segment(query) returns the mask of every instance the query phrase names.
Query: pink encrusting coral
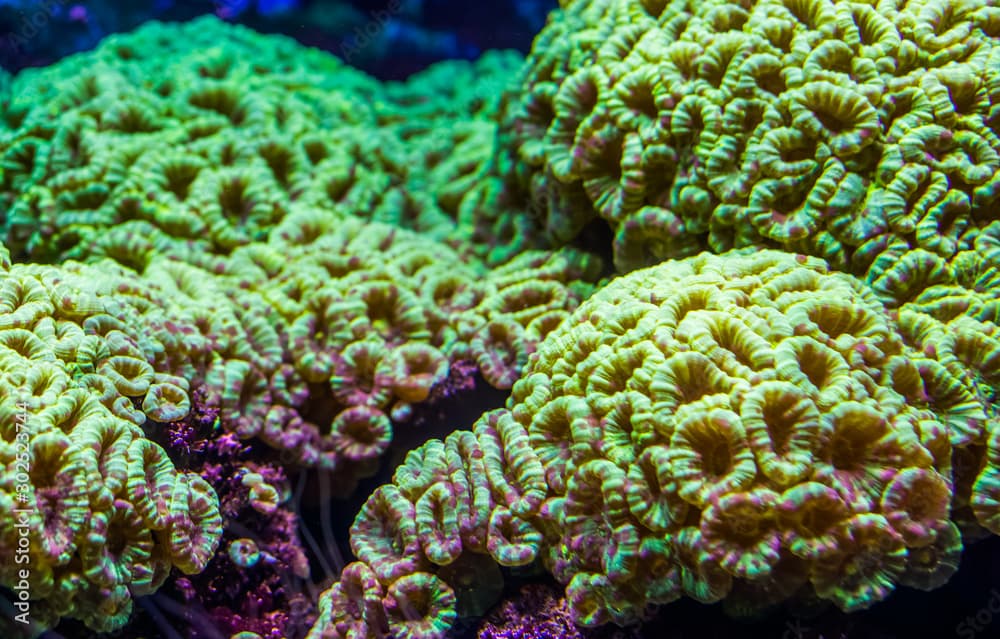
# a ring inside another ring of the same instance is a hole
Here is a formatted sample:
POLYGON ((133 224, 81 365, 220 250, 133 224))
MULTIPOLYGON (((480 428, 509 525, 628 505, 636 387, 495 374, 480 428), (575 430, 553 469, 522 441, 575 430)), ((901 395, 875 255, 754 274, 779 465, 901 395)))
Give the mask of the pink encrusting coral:
POLYGON ((996 448, 1000 417, 992 400, 1000 380, 1000 333, 993 319, 974 319, 998 289, 965 290, 963 306, 933 303, 963 293, 954 286, 930 287, 920 301, 888 312, 869 287, 813 258, 767 251, 689 258, 634 272, 599 290, 540 344, 505 409, 484 414, 470 432, 459 431, 411 452, 390 483, 377 489, 356 517, 350 541, 358 560, 323 600, 312 637, 383 637, 387 594, 397 582, 417 578, 424 607, 415 609, 438 629, 454 616, 454 595, 442 568, 470 554, 487 555, 503 567, 541 563, 565 588, 568 613, 579 626, 635 622, 656 606, 686 596, 705 603, 721 601, 744 613, 802 596, 828 600, 847 612, 866 608, 888 596, 899 584, 928 590, 945 583, 957 567, 964 531, 997 531, 996 448))
MULTIPOLYGON (((252 632, 265 639, 278 639, 304 636, 313 616, 314 603, 308 593, 310 575, 308 558, 299 540, 299 523, 288 480, 279 466, 251 461, 255 453, 232 434, 201 427, 193 438, 198 454, 188 459, 191 469, 207 479, 219 494, 224 527, 220 550, 199 575, 181 577, 166 584, 165 592, 177 594, 189 612, 185 637, 214 637, 218 631, 227 633, 252 632)), ((182 446, 172 451, 183 455, 182 446)), ((189 421, 183 425, 197 427, 189 421)))
POLYGON ((558 598, 558 593, 543 586, 536 585, 525 587, 514 597, 506 601, 489 615, 478 632, 478 639, 546 639, 559 637, 566 639, 583 639, 588 635, 574 624, 564 600, 558 598))

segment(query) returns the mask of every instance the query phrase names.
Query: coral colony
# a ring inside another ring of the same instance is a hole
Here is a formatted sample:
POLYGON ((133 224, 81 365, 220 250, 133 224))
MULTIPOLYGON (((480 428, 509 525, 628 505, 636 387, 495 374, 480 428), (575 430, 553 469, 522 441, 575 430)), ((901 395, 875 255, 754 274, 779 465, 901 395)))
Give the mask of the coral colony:
POLYGON ((180 600, 208 638, 441 639, 477 615, 482 637, 582 636, 605 623, 626 627, 683 597, 747 616, 792 601, 824 602, 848 613, 873 607, 900 587, 935 590, 953 577, 965 546, 1000 531, 1000 7, 984 1, 843 2, 832 0, 564 0, 526 57, 492 52, 474 63, 445 62, 403 83, 379 83, 328 54, 207 17, 182 25, 151 23, 51 66, 0 78, 0 581, 8 603, 0 635, 30 638, 49 628, 128 633, 152 601, 180 600), (317 575, 315 539, 295 506, 320 478, 341 496, 367 485, 349 533, 350 556, 317 575), (434 403, 469 396, 484 384, 510 394, 471 423, 434 423, 434 403), (495 609, 502 569, 546 578, 495 609), (434 430, 400 452, 417 427, 434 430))

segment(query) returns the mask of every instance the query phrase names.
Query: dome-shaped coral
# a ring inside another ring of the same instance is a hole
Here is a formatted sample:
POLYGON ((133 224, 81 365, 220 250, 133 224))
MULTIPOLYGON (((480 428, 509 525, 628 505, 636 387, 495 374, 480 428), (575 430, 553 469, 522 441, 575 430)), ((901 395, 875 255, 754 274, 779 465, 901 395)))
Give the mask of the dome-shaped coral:
POLYGON ((9 588, 16 585, 31 598, 31 619, 45 626, 66 617, 79 619, 95 632, 118 630, 129 620, 133 595, 155 593, 174 566, 189 574, 202 571, 215 552, 222 530, 218 499, 212 487, 195 474, 179 472, 162 447, 147 438, 141 426, 148 421, 185 416, 189 403, 186 382, 173 374, 186 374, 204 352, 193 325, 177 314, 168 322, 156 288, 136 279, 128 282, 113 265, 48 267, 2 264, 0 268, 0 468, 0 503, 6 504, 0 527, 0 548, 12 558, 0 572, 0 583, 9 588))
MULTIPOLYGON (((496 240, 475 248, 464 241, 476 225, 470 214, 486 197, 476 181, 485 176, 494 148, 496 111, 503 86, 521 60, 514 52, 488 54, 476 62, 453 62, 403 83, 382 85, 332 56, 279 36, 264 36, 209 16, 179 26, 149 22, 133 33, 108 36, 94 51, 70 57, 47 68, 0 76, 0 167, 0 237, 18 260, 55 261, 107 253, 140 271, 143 261, 124 260, 120 250, 107 246, 106 232, 122 235, 122 222, 145 222, 144 243, 151 243, 150 231, 181 246, 223 254, 264 238, 291 212, 320 208, 332 217, 359 217, 419 230, 469 253, 488 254, 496 240)), ((516 246, 532 244, 527 237, 514 238, 516 246)))
POLYGON ((995 220, 1000 189, 1000 50, 995 6, 987 2, 919 1, 863 3, 835 0, 652 1, 644 0, 566 0, 536 39, 517 97, 508 106, 504 127, 509 182, 521 189, 550 242, 567 242, 593 220, 603 219, 611 229, 616 267, 625 271, 709 249, 716 252, 747 246, 776 247, 821 257, 837 269, 878 280, 895 263, 921 251, 946 264, 958 251, 971 247, 982 229, 995 220))
POLYGON ((391 485, 381 487, 358 516, 352 530, 352 547, 383 587, 455 560, 457 548, 442 554, 442 542, 461 543, 465 553, 488 553, 499 565, 520 566, 538 558, 566 588, 566 602, 577 624, 627 623, 682 594, 706 603, 739 595, 739 608, 767 606, 798 595, 819 596, 850 612, 873 605, 902 583, 925 588, 943 583, 954 570, 960 546, 956 524, 997 529, 997 413, 992 401, 1000 365, 996 323, 906 306, 889 313, 869 287, 815 258, 765 251, 675 260, 616 279, 587 300, 537 347, 505 410, 485 414, 470 433, 458 432, 413 451, 391 485), (955 470, 953 456, 970 456, 964 467, 984 468, 977 478, 955 470))

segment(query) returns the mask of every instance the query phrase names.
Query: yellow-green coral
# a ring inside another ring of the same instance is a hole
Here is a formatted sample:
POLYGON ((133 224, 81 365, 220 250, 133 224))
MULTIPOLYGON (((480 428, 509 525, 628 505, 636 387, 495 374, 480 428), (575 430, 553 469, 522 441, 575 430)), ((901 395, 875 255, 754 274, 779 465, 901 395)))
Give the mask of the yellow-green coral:
MULTIPOLYGON (((344 575, 370 574, 377 592, 410 574, 434 573, 464 553, 487 554, 503 566, 523 566, 538 558, 563 585, 575 622, 585 625, 634 622, 652 605, 665 604, 683 595, 708 603, 726 599, 729 611, 746 614, 797 596, 819 597, 851 612, 885 599, 899 583, 927 589, 941 585, 956 569, 961 546, 958 527, 998 529, 997 412, 993 404, 1000 368, 997 323, 914 303, 890 313, 866 284, 807 256, 765 251, 698 256, 641 270, 615 280, 587 300, 540 343, 504 410, 483 414, 471 432, 457 432, 411 453, 390 484, 377 489, 355 520, 351 542, 358 560, 344 575)), ((338 604, 346 583, 326 596, 314 636, 344 636, 335 620, 350 614, 353 636, 379 636, 378 600, 366 608, 338 604)))
MULTIPOLYGON (((447 386, 453 364, 465 362, 452 381, 477 369, 491 386, 510 388, 535 346, 591 290, 598 264, 594 259, 572 252, 529 252, 494 270, 414 233, 386 225, 328 216, 320 210, 294 211, 273 228, 268 241, 238 246, 225 258, 179 243, 142 221, 124 222, 102 237, 94 252, 107 258, 91 267, 68 263, 65 277, 57 267, 18 267, 65 278, 62 302, 86 306, 88 298, 75 295, 82 285, 72 274, 101 269, 102 276, 83 288, 104 296, 90 316, 81 317, 83 329, 68 327, 63 356, 94 379, 90 382, 119 416, 132 421, 166 423, 181 420, 192 406, 191 392, 198 391, 202 407, 217 410, 220 426, 244 439, 257 438, 286 454, 286 462, 340 471, 339 491, 350 492, 353 479, 373 471, 375 462, 391 443, 393 426, 409 421, 415 407, 430 400, 433 389, 447 386)), ((11 303, 0 302, 0 324, 18 327, 52 311, 29 285, 12 281, 11 303)))
POLYGON ((515 54, 494 54, 477 62, 448 65, 405 84, 383 86, 330 56, 280 37, 263 36, 209 17, 182 25, 147 24, 132 34, 110 36, 95 51, 74 56, 48 68, 23 72, 13 79, 10 98, 0 102, 0 203, 9 213, 0 224, 3 239, 16 258, 44 261, 89 257, 108 231, 125 222, 147 221, 160 239, 193 250, 227 254, 239 246, 266 239, 267 232, 293 211, 321 209, 333 217, 356 216, 419 230, 460 247, 468 232, 460 229, 460 207, 491 160, 499 87, 519 60, 515 54), (443 86, 443 94, 431 103, 417 96, 425 80, 443 86), (465 76, 462 83, 445 85, 457 72, 465 76))
POLYGON ((442 86, 443 94, 432 104, 420 98, 414 84, 380 85, 323 53, 206 18, 184 25, 147 24, 135 33, 107 38, 96 50, 16 77, 15 98, 2 106, 0 205, 11 203, 3 224, 7 244, 18 260, 50 261, 72 257, 98 264, 114 277, 99 284, 117 307, 97 320, 100 334, 122 330, 133 306, 141 311, 130 334, 142 353, 102 353, 94 336, 85 336, 75 356, 84 371, 100 375, 100 392, 115 397, 117 414, 133 421, 176 422, 190 409, 194 391, 205 408, 218 411, 220 426, 244 439, 257 438, 287 454, 287 462, 342 471, 339 488, 345 492, 390 444, 393 429, 449 381, 452 365, 461 361, 464 376, 478 369, 492 386, 510 388, 537 342, 588 293, 599 268, 595 259, 571 252, 513 254, 505 249, 490 258, 491 270, 474 255, 491 252, 467 246, 462 226, 482 201, 475 183, 491 156, 498 86, 518 57, 499 54, 430 71, 423 80, 442 86), (460 87, 446 84, 457 72, 467 79, 460 87))
POLYGON ((216 492, 197 475, 178 472, 162 448, 146 438, 142 426, 148 419, 181 418, 187 411, 187 381, 170 373, 187 374, 200 344, 184 334, 184 318, 176 316, 168 327, 163 309, 148 304, 154 297, 138 280, 128 281, 109 262, 93 268, 71 263, 63 268, 5 264, 0 269, 0 496, 6 514, 0 524, 0 548, 11 557, 0 572, 0 584, 29 593, 35 633, 65 617, 77 618, 94 631, 111 631, 124 626, 132 610, 132 596, 156 591, 174 565, 186 573, 200 572, 212 556, 220 538, 222 525, 216 492), (21 554, 28 559, 29 570, 16 559, 21 554))
POLYGON ((246 438, 256 436, 294 456, 298 462, 329 468, 367 466, 382 453, 391 441, 393 423, 407 422, 414 406, 429 400, 432 389, 447 380, 452 363, 474 361, 488 383, 500 389, 512 386, 534 346, 587 295, 595 275, 595 261, 573 253, 528 253, 492 271, 416 234, 386 225, 328 218, 319 212, 293 214, 276 227, 269 243, 257 243, 235 250, 229 258, 204 265, 218 276, 194 268, 184 279, 212 281, 237 310, 238 321, 246 325, 247 344, 236 341, 228 349, 216 347, 217 358, 205 380, 212 392, 207 404, 219 407, 221 424, 246 438), (311 420, 308 415, 333 415, 330 426, 311 420))
POLYGON ((997 44, 996 11, 988 2, 932 0, 871 4, 839 0, 659 1, 635 0, 565 0, 535 41, 517 99, 510 101, 504 125, 509 178, 540 218, 540 229, 553 243, 570 241, 595 219, 605 220, 612 234, 616 266, 624 271, 709 249, 718 252, 746 246, 781 248, 821 257, 836 268, 878 280, 889 263, 922 251, 947 264, 958 251, 970 249, 984 228, 995 220, 1000 188, 1000 48, 997 44))
MULTIPOLYGON (((515 55, 444 65, 403 85, 380 86, 324 54, 207 19, 181 27, 153 24, 49 69, 0 80, 0 227, 17 260, 70 261, 59 267, 13 266, 0 250, 0 378, 28 404, 0 403, 1 505, 33 502, 32 585, 39 621, 74 616, 95 630, 112 630, 126 621, 133 596, 155 592, 172 567, 195 574, 213 557, 221 523, 216 495, 202 478, 178 470, 144 431, 184 418, 195 403, 218 414, 219 428, 279 449, 284 463, 336 471, 337 490, 347 491, 390 445, 394 428, 472 369, 497 388, 515 388, 507 410, 485 414, 473 429, 421 446, 369 500, 351 531, 355 562, 323 597, 314 636, 444 636, 469 585, 456 581, 470 555, 510 567, 542 562, 562 584, 577 623, 627 622, 683 595, 745 613, 800 595, 817 596, 850 611, 870 606, 901 584, 928 590, 944 583, 957 567, 963 539, 1000 531, 1000 428, 995 403, 1000 374, 1000 221, 996 221, 998 182, 996 11, 974 1, 940 16, 941 1, 869 5, 830 1, 567 0, 538 40, 520 96, 500 97, 515 55), (551 242, 599 238, 607 222, 621 271, 710 248, 777 247, 817 256, 866 280, 831 274, 818 259, 768 252, 673 262, 616 281, 574 313, 597 277, 597 261, 573 252, 534 252, 536 218, 551 242), (31 486, 19 492, 17 424, 22 411, 30 415, 31 486), (494 112, 507 106, 507 154, 496 155, 494 112)), ((242 476, 252 510, 271 515, 284 496, 260 474, 242 476)), ((227 547, 231 562, 252 567, 264 555, 242 538, 227 547)), ((0 547, 15 550, 14 522, 0 520, 0 547)))

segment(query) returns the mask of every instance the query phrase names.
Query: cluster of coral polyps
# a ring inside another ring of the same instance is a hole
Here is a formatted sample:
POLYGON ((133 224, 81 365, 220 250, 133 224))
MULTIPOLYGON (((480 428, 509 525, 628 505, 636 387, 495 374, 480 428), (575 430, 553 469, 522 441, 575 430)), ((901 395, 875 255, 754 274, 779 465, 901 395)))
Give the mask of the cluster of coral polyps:
MULTIPOLYGON (((369 470, 391 441, 393 424, 407 423, 414 405, 427 401, 434 386, 445 381, 454 362, 466 361, 496 388, 511 388, 538 341, 564 319, 591 287, 568 285, 577 278, 592 279, 595 262, 569 253, 530 252, 490 271, 425 238, 387 225, 333 219, 317 213, 292 215, 276 228, 270 241, 236 249, 228 259, 208 259, 203 268, 176 269, 180 288, 193 300, 221 296, 239 330, 216 349, 213 364, 205 371, 203 385, 210 390, 208 405, 220 407, 220 424, 244 438, 258 437, 284 454, 286 462, 340 471, 342 482, 369 470)), ((212 333, 228 335, 223 327, 212 333)))
MULTIPOLYGON (((505 124, 512 182, 518 184, 542 221, 540 228, 554 242, 568 241, 593 219, 604 219, 613 232, 615 263, 623 271, 709 250, 716 252, 747 246, 780 248, 821 257, 837 269, 875 278, 909 252, 920 248, 944 262, 971 244, 981 228, 998 219, 1000 184, 1000 7, 984 0, 928 0, 869 2, 838 0, 565 0, 535 41, 517 98, 510 103, 505 124)), ((925 262, 921 277, 934 269, 925 262)))
MULTIPOLYGON (((1000 46, 1000 12, 991 2, 914 2, 567 0, 536 42, 520 92, 500 98, 514 55, 489 55, 473 65, 452 62, 399 85, 381 85, 319 52, 208 19, 181 26, 152 24, 46 69, 0 77, 0 400, 0 552, 29 555, 34 633, 70 617, 99 632, 128 623, 132 596, 155 592, 172 567, 201 577, 175 580, 173 589, 234 632, 298 633, 301 598, 275 580, 308 572, 283 500, 286 472, 307 466, 330 471, 342 493, 368 472, 415 409, 476 372, 497 389, 514 388, 507 409, 484 414, 472 428, 423 445, 367 500, 351 531, 354 561, 322 598, 313 637, 442 637, 456 617, 494 594, 468 566, 542 566, 566 587, 565 613, 577 624, 628 623, 682 595, 746 613, 801 596, 829 600, 848 612, 872 605, 901 584, 930 590, 950 578, 965 541, 1000 530, 1000 219, 1000 46), (683 257, 618 279, 592 296, 600 260, 572 250, 527 250, 580 237, 600 241, 602 219, 611 227, 618 271, 683 257), (281 568, 226 579, 227 570, 254 570, 265 556, 281 568), (737 247, 794 251, 697 255, 737 247), (226 598, 246 592, 251 603, 226 609, 226 598)), ((22 593, 17 561, 0 569, 0 586, 22 593)))
MULTIPOLYGON (((0 498, 10 505, 21 499, 31 507, 32 592, 52 614, 35 618, 45 623, 64 615, 79 618, 94 629, 109 630, 124 624, 130 611, 130 593, 155 591, 173 563, 186 572, 199 572, 214 551, 221 527, 215 492, 196 475, 178 475, 163 450, 146 438, 187 417, 196 390, 205 409, 217 411, 219 427, 244 439, 257 438, 280 452, 284 464, 338 471, 340 492, 350 492, 357 477, 370 472, 392 439, 393 424, 406 423, 414 405, 427 400, 434 386, 446 380, 452 362, 468 362, 496 387, 510 388, 537 342, 567 315, 590 285, 568 286, 568 280, 592 277, 594 262, 568 254, 531 252, 488 272, 432 241, 387 225, 296 213, 275 228, 271 241, 241 247, 225 258, 192 252, 188 264, 158 253, 146 237, 123 236, 131 256, 143 264, 142 275, 106 258, 93 264, 13 265, 0 274, 0 377, 3 381, 2 445, 4 468, 0 498), (26 459, 29 476, 19 485, 18 464, 26 459)), ((14 518, 4 517, 2 547, 13 551, 18 541, 14 518)), ((15 585, 14 572, 0 574, 3 584, 15 585)))
POLYGON ((179 472, 162 448, 148 439, 142 427, 148 421, 168 421, 186 413, 188 380, 180 363, 198 358, 199 338, 175 330, 194 326, 167 325, 156 301, 139 282, 117 277, 112 267, 10 265, 6 251, 0 247, 0 505, 1 584, 31 598, 29 617, 36 633, 65 615, 76 617, 95 630, 107 631, 122 627, 132 611, 132 597, 157 591, 174 566, 188 574, 201 571, 215 553, 223 526, 214 489, 197 474, 179 472))
POLYGON ((736 611, 758 610, 803 594, 828 600, 849 612, 883 600, 899 584, 924 589, 939 587, 956 571, 965 533, 1000 532, 1000 414, 993 402, 1000 384, 1000 330, 995 323, 998 290, 927 289, 916 303, 888 312, 866 285, 851 276, 833 272, 819 259, 766 250, 755 254, 702 255, 637 271, 615 280, 588 300, 542 342, 504 409, 485 414, 474 426, 414 450, 389 484, 376 490, 354 522, 350 544, 359 559, 323 599, 313 637, 439 637, 455 614, 456 594, 441 570, 467 553, 486 554, 504 567, 540 562, 563 584, 572 617, 577 624, 632 623, 653 607, 685 595, 702 602, 726 601, 736 611))
MULTIPOLYGON (((505 79, 520 61, 518 55, 490 54, 475 63, 454 62, 416 77, 411 84, 384 86, 331 56, 278 36, 264 36, 208 17, 183 25, 148 24, 131 34, 110 36, 95 51, 73 56, 48 68, 23 71, 8 84, 0 80, 0 206, 8 212, 0 220, 0 236, 16 260, 50 261, 91 256, 96 248, 112 254, 119 250, 108 229, 143 231, 145 221, 186 248, 221 253, 264 238, 291 211, 317 208, 340 217, 354 216, 418 230, 441 241, 447 237, 464 252, 473 250, 463 239, 475 229, 474 211, 486 196, 477 181, 492 154, 496 124, 493 116, 505 79)), ((489 253, 489 245, 474 250, 489 253)))
MULTIPOLYGON (((0 275, 0 375, 2 383, 0 504, 29 504, 32 514, 25 528, 6 513, 0 520, 0 550, 16 550, 19 530, 29 531, 35 631, 68 616, 95 630, 116 630, 128 622, 132 596, 156 591, 173 565, 188 573, 201 572, 216 550, 222 528, 238 518, 219 511, 217 495, 234 491, 198 463, 211 486, 194 474, 180 472, 160 446, 193 410, 218 417, 199 437, 252 439, 278 452, 267 463, 334 471, 338 493, 351 492, 358 477, 373 472, 394 431, 453 374, 477 375, 496 388, 510 389, 535 346, 592 291, 600 260, 575 252, 522 251, 461 241, 478 231, 472 211, 495 201, 475 180, 492 154, 500 79, 518 57, 493 53, 475 64, 453 63, 416 79, 423 84, 382 86, 326 54, 207 18, 185 25, 150 24, 50 67, 0 79, 0 229, 6 265, 0 275), (464 74, 470 81, 460 90, 444 81, 464 74), (435 84, 440 96, 420 97, 435 84), (19 464, 32 470, 20 481, 19 464)), ((0 584, 11 589, 18 583, 15 564, 6 563, 0 584)))

